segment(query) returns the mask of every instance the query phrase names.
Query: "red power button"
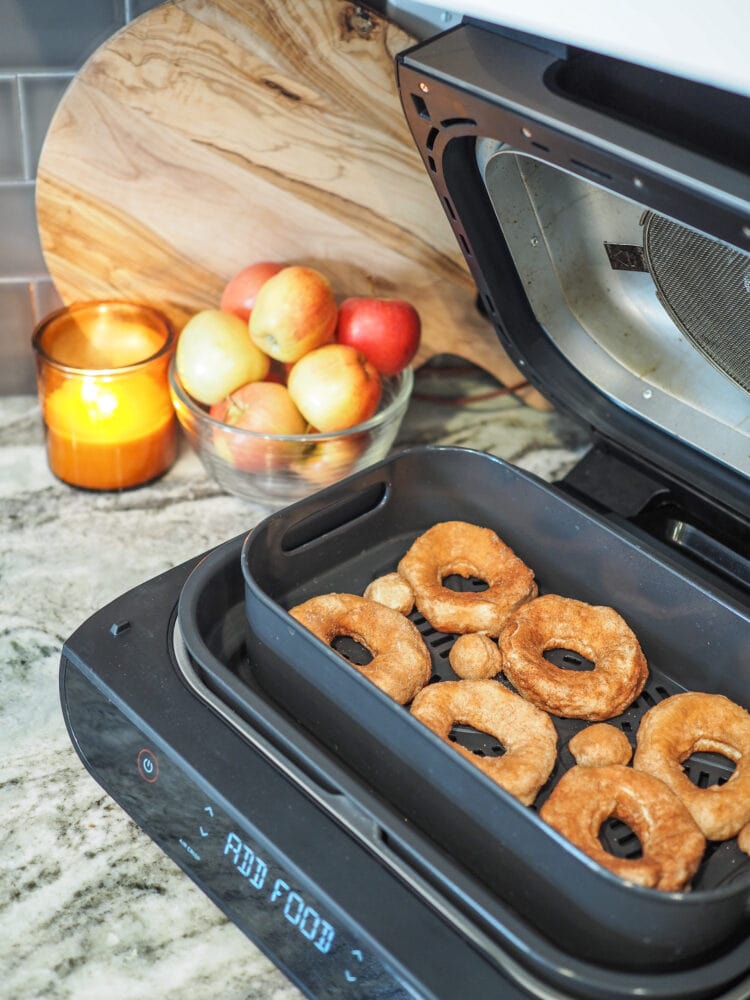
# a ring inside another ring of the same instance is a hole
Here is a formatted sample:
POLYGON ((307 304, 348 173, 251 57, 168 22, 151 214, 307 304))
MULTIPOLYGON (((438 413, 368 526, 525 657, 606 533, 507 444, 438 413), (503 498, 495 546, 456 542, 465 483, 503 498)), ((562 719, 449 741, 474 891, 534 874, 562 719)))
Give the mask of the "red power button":
POLYGON ((158 761, 156 755, 149 748, 142 748, 139 752, 137 758, 137 765, 139 774, 146 782, 153 783, 157 781, 159 772, 158 761))

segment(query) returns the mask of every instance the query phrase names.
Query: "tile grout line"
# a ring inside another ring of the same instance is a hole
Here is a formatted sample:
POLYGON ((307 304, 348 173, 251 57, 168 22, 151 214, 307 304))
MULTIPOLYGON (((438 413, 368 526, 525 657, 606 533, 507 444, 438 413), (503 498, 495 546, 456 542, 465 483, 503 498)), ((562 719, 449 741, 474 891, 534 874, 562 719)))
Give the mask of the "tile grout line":
POLYGON ((0 287, 16 285, 23 285, 37 283, 41 281, 51 281, 50 273, 41 271, 34 273, 28 273, 14 276, 4 275, 0 275, 0 287))
POLYGON ((41 319, 39 305, 39 294, 38 281, 30 281, 29 294, 32 313, 35 324, 38 324, 41 319))
POLYGON ((23 176, 26 181, 33 180, 30 176, 30 167, 31 159, 29 145, 27 121, 27 112, 25 96, 25 88, 23 84, 21 75, 19 73, 16 77, 17 102, 19 113, 19 119, 23 176))
POLYGON ((76 74, 75 69, 41 69, 37 70, 23 69, 19 69, 14 72, 0 71, 0 81, 5 80, 12 80, 16 78, 33 79, 46 78, 59 79, 72 79, 76 74))

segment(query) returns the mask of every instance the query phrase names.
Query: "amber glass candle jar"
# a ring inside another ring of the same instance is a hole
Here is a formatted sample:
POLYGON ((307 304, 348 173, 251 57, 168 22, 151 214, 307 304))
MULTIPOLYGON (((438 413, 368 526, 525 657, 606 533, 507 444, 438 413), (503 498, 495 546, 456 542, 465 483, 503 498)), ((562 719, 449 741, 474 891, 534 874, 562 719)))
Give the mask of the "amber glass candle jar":
POLYGON ((175 336, 169 321, 157 310, 141 304, 113 301, 79 303, 53 312, 40 323, 33 335, 40 403, 45 427, 48 460, 53 473, 67 484, 97 490, 117 490, 141 485, 163 474, 173 464, 177 449, 177 428, 167 382, 168 363, 174 348, 175 336))

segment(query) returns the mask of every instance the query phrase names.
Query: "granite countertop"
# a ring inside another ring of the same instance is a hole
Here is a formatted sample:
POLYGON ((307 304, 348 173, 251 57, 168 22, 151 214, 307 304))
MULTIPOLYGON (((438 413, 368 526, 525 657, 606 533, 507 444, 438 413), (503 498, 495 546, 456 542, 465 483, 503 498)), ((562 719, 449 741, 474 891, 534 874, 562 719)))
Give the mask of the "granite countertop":
MULTIPOLYGON (((3 543, 0 552, 0 810, 3 832, 0 866, 0 992, 4 997, 89 1000, 157 997, 163 1000, 249 1000, 288 1000, 301 994, 177 868, 87 774, 69 742, 59 707, 57 677, 61 646, 74 629, 91 614, 128 589, 259 523, 268 510, 221 493, 186 447, 169 474, 145 488, 121 493, 90 493, 69 488, 54 478, 47 467, 38 407, 34 397, 0 398, 0 519, 3 543)), ((458 445, 488 451, 550 480, 563 475, 588 446, 584 433, 558 413, 533 411, 511 396, 495 394, 496 385, 482 373, 433 370, 421 376, 396 446, 430 443, 458 445), (425 397, 468 396, 474 401, 457 404, 425 397)))

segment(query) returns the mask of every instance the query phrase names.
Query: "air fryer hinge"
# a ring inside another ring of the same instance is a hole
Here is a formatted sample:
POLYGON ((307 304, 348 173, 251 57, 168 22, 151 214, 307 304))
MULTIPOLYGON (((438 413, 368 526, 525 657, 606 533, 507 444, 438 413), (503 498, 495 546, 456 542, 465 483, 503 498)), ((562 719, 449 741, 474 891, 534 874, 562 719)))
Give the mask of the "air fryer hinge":
POLYGON ((615 513, 628 519, 638 516, 647 506, 670 494, 666 486, 640 470, 628 465, 601 444, 591 449, 565 477, 560 486, 566 491, 595 505, 603 511, 615 513))
POLYGON ((750 527, 746 521, 711 497, 698 493, 684 483, 667 477, 605 441, 599 440, 594 446, 564 478, 556 484, 561 490, 622 527, 635 537, 642 536, 662 546, 687 567, 709 572, 725 590, 728 584, 733 593, 746 599, 750 592, 750 527))

